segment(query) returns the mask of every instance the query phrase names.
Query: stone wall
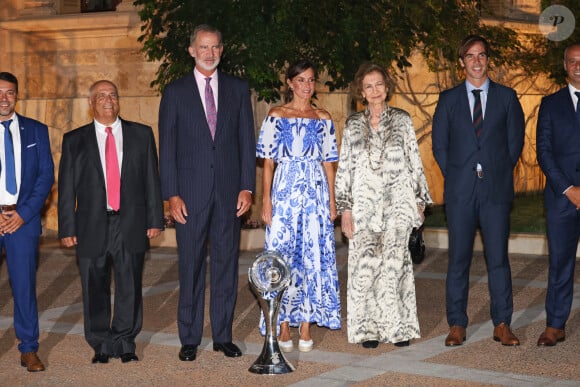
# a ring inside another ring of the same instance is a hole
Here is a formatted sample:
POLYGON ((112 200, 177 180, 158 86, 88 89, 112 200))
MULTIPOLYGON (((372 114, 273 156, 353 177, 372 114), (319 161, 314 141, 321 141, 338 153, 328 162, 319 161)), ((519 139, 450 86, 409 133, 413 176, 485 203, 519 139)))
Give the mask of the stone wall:
MULTIPOLYGON (((0 40, 3 44, 2 71, 10 71, 20 79, 18 112, 46 123, 49 127, 56 169, 60 160, 61 140, 64 133, 92 120, 87 103, 88 87, 97 79, 110 79, 118 85, 121 97, 121 116, 126 119, 142 122, 152 126, 157 133, 157 116, 160 96, 149 85, 155 77, 158 63, 147 62, 140 50, 141 46, 137 39, 140 34, 140 20, 130 1, 123 1, 114 12, 63 14, 64 7, 75 3, 63 0, 46 1, 4 0, 0 13, 0 40)), ((431 118, 439 91, 451 85, 450 79, 442 82, 440 75, 429 72, 417 49, 412 59, 413 65, 400 79, 397 92, 391 103, 410 112, 414 121, 430 188, 436 202, 442 202, 442 176, 432 157, 430 137, 431 118)), ((543 179, 536 165, 534 148, 535 116, 540 97, 546 93, 546 87, 536 86, 550 84, 535 78, 519 82, 517 88, 528 119, 526 150, 516 174, 519 190, 537 190, 543 186, 543 179)), ((348 91, 330 93, 321 78, 317 92, 317 105, 328 110, 334 118, 340 140, 345 119, 355 108, 348 91)), ((57 231, 56 186, 47 202, 45 230, 57 231)), ((257 133, 261 123, 271 106, 254 98, 254 115, 257 133)), ((257 191, 251 217, 258 221, 261 207, 261 168, 257 168, 257 191)), ((520 75, 493 73, 494 80, 510 83, 520 75)), ((508 25, 528 33, 537 33, 533 25, 519 24, 508 25)))

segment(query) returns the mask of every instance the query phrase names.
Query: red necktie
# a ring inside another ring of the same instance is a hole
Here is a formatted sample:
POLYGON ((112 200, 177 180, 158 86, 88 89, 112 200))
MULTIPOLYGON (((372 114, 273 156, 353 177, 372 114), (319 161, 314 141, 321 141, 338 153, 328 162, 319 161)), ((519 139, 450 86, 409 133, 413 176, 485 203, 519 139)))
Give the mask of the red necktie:
POLYGON ((106 127, 107 136, 106 141, 105 150, 106 172, 106 179, 108 199, 108 204, 114 211, 118 211, 120 207, 120 174, 115 139, 112 133, 112 127, 106 127))

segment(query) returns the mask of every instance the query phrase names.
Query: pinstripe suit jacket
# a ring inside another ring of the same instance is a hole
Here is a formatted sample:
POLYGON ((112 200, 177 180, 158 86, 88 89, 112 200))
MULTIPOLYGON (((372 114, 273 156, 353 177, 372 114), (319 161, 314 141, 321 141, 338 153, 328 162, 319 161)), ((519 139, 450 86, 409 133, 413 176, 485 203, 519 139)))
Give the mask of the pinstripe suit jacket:
POLYGON ((192 73, 167 85, 164 90, 159 112, 160 154, 160 168, 163 199, 167 200, 173 196, 178 195, 185 201, 190 218, 207 206, 212 194, 219 205, 232 207, 232 215, 236 212, 237 199, 240 191, 245 190, 255 191, 255 138, 253 116, 249 95, 249 88, 247 82, 218 71, 218 102, 217 127, 214 141, 212 140, 196 81, 192 73))

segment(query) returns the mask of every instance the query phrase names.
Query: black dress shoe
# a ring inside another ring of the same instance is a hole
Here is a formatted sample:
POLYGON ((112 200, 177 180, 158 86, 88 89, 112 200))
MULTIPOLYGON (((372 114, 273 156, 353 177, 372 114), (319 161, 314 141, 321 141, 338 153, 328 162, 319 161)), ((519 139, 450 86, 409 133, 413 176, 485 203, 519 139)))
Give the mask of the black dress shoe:
POLYGON ((214 343, 213 346, 214 351, 221 351, 228 357, 238 357, 242 355, 241 351, 236 345, 231 342, 226 342, 228 343, 214 343))
POLYGON ((393 344, 397 347, 405 347, 410 345, 410 344, 409 340, 405 340, 407 341, 403 341, 395 343, 393 344))
POLYGON ((374 340, 363 341, 362 345, 364 348, 373 349, 378 347, 380 341, 374 340))
POLYGON ((139 361, 139 359, 136 355, 135 353, 125 353, 119 356, 122 362, 123 363, 127 363, 133 361, 139 361))
POLYGON ((196 345, 183 345, 179 353, 179 359, 182 361, 193 361, 196 359, 197 347, 196 345))
POLYGON ((108 363, 110 357, 108 354, 100 353, 95 353, 95 354, 92 359, 92 363, 94 364, 99 363, 108 363))

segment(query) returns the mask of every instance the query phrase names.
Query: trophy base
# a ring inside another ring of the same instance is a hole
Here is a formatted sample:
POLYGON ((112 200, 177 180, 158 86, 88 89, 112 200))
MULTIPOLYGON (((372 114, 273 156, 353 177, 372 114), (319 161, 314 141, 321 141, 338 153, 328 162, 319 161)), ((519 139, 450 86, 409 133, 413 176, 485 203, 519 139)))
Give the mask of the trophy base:
POLYGON ((250 372, 258 374, 272 375, 283 374, 289 373, 295 371, 295 367, 291 364, 283 361, 277 364, 260 364, 258 361, 252 365, 249 369, 250 372))

